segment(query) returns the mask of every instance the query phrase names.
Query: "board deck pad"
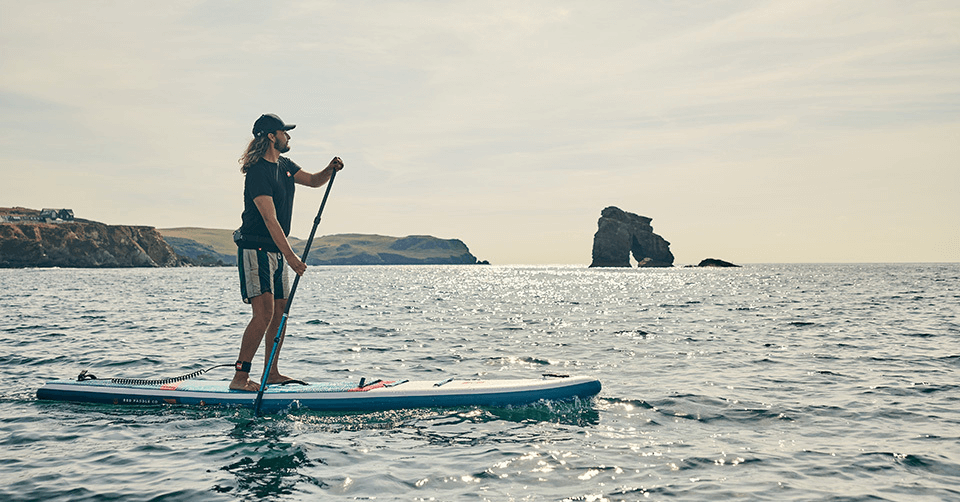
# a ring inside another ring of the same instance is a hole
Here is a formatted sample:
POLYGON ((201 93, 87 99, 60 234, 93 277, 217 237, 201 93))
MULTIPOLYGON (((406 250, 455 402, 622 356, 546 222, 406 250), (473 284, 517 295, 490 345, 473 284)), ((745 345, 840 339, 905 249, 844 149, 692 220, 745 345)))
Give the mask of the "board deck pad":
MULTIPOLYGON (((472 406, 502 406, 530 404, 542 400, 559 400, 591 397, 601 392, 600 380, 581 376, 557 378, 498 380, 470 380, 450 379, 439 381, 372 380, 360 387, 357 382, 327 382, 323 383, 275 385, 268 386, 263 395, 262 410, 269 411, 297 408, 325 411, 367 411, 414 408, 472 406)), ((257 392, 230 390, 228 381, 190 380, 160 385, 134 385, 94 379, 82 381, 59 380, 48 382, 36 392, 38 399, 123 405, 181 405, 253 407, 257 392)))

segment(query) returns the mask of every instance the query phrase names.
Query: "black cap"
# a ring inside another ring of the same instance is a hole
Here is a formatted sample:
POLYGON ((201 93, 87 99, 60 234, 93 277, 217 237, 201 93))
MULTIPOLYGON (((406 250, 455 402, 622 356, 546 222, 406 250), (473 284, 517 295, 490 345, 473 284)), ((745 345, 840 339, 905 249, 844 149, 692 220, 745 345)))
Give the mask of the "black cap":
POLYGON ((258 137, 281 130, 287 131, 295 128, 295 124, 285 124, 276 114, 264 114, 259 117, 254 124, 253 130, 253 134, 258 137))

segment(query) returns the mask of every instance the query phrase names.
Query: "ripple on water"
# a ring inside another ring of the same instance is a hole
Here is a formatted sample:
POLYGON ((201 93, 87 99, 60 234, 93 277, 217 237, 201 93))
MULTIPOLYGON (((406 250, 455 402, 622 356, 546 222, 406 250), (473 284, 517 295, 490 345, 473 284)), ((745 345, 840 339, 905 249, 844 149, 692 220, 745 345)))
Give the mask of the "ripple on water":
POLYGON ((9 308, 0 311, 0 364, 6 384, 0 403, 0 499, 103 500, 112 499, 295 500, 334 498, 542 500, 724 499, 789 500, 829 499, 942 500, 960 498, 956 485, 960 452, 957 430, 960 419, 955 375, 960 352, 960 265, 757 265, 735 270, 605 270, 565 267, 312 267, 301 283, 281 359, 285 373, 313 380, 399 377, 412 379, 537 377, 542 373, 586 374, 601 379, 605 390, 594 400, 515 407, 338 414, 294 410, 255 420, 248 409, 129 408, 34 401, 35 390, 49 378, 73 378, 82 368, 104 377, 166 377, 233 361, 250 309, 237 300, 234 269, 102 270, 0 270, 0 292, 9 308))

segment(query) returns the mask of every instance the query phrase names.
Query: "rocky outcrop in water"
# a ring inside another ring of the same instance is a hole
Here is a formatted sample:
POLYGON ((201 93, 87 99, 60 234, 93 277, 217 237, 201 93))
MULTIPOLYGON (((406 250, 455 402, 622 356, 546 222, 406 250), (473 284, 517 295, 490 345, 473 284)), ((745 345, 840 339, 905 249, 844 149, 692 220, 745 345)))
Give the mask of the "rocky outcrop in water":
POLYGON ((673 267, 674 257, 669 249, 669 242, 653 232, 650 218, 627 212, 615 207, 611 206, 602 210, 598 225, 598 229, 594 236, 591 267, 631 267, 630 257, 631 252, 639 267, 673 267))
POLYGON ((740 267, 740 266, 723 260, 711 258, 708 258, 701 261, 696 267, 740 267))
MULTIPOLYGON (((180 261, 174 251, 153 227, 140 226, 107 225, 97 222, 79 219, 72 221, 59 221, 51 223, 25 221, 0 223, 0 268, 36 267, 167 267, 180 265, 180 261)), ((16 213, 29 215, 32 210, 15 207, 16 213)), ((14 214, 10 209, 5 214, 14 214)))

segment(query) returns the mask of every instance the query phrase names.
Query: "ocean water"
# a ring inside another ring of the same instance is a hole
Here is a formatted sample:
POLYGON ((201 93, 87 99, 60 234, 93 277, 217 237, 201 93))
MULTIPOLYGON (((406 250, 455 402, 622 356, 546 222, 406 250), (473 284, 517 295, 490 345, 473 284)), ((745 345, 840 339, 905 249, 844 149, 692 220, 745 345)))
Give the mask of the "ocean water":
MULTIPOLYGON (((461 266, 311 267, 297 291, 280 366, 284 374, 310 380, 489 378, 535 378, 546 372, 599 377, 604 389, 595 399, 504 408, 423 409, 391 412, 335 414, 297 410, 254 419, 250 410, 159 406, 141 408, 37 401, 34 393, 46 380, 72 378, 85 368, 99 377, 162 378, 234 361, 250 308, 240 302, 234 269, 0 270, 0 500, 571 500, 960 500, 960 264, 872 264, 864 265, 753 265, 735 269, 589 269, 581 267, 461 266)), ((201 378, 229 379, 231 369, 212 370, 201 378)))

